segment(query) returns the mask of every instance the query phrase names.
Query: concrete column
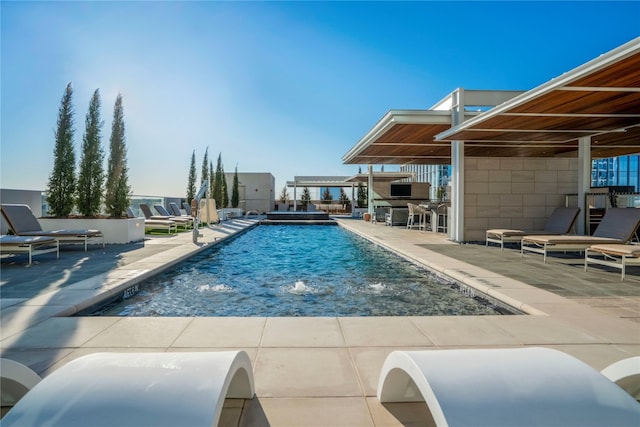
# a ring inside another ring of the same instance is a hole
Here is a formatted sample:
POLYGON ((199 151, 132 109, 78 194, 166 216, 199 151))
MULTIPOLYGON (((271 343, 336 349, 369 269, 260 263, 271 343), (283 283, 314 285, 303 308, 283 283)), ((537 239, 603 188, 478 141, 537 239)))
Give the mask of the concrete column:
POLYGON ((451 205, 450 215, 448 218, 448 238, 458 242, 464 241, 464 141, 452 141, 451 146, 451 158, 452 162, 451 181, 451 190, 452 194, 450 195, 451 205))
POLYGON ((371 214, 375 213, 374 212, 373 199, 373 167, 370 163, 370 165, 368 165, 368 185, 367 189, 368 197, 367 196, 368 204, 368 212, 371 214))
MULTIPOLYGON (((451 141, 451 190, 452 194, 450 195, 451 205, 450 214, 448 218, 448 238, 455 241, 460 242, 464 241, 464 141, 451 141)), ((464 97, 464 90, 460 88, 453 93, 452 116, 452 126, 456 126, 465 121, 464 110, 465 106, 464 97)))
POLYGON ((578 169, 578 206, 580 210, 579 216, 577 222, 577 234, 586 234, 586 217, 588 206, 586 206, 585 194, 590 192, 591 186, 592 158, 591 160, 591 137, 582 137, 578 139, 578 158, 579 162, 578 169))
POLYGON ((293 208, 295 213, 297 210, 297 199, 296 192, 297 188, 296 183, 297 185, 296 181, 294 181, 293 194, 293 208))

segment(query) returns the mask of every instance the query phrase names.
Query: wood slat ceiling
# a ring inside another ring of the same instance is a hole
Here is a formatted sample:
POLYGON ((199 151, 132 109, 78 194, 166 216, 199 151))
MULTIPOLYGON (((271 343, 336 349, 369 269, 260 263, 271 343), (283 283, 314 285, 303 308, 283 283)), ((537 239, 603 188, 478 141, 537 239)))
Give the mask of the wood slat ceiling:
MULTIPOLYGON (((462 128, 440 140, 435 140, 435 136, 450 129, 450 124, 396 124, 361 150, 349 163, 354 164, 450 164, 451 151, 450 141, 456 140, 465 141, 465 157, 577 157, 579 137, 592 136, 592 158, 612 157, 640 153, 640 48, 635 48, 636 52, 607 66, 588 73, 565 84, 560 85, 494 115, 484 114, 471 126, 462 128)), ((640 45, 640 39, 633 42, 640 45)))

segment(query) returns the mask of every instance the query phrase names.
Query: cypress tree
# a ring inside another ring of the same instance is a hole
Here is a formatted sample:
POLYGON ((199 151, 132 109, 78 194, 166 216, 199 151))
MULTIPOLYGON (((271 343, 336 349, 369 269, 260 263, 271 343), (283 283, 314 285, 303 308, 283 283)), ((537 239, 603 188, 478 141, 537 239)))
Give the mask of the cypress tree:
POLYGON ((280 194, 279 199, 282 204, 287 204, 289 200, 289 193, 288 193, 286 184, 285 184, 282 189, 280 194))
POLYGON ((325 187, 325 188, 322 194, 322 200, 325 201, 329 201, 329 202, 333 200, 333 198, 329 189, 329 187, 325 187))
MULTIPOLYGON (((206 182, 209 178, 210 174, 209 167, 208 150, 208 146, 205 150, 205 152, 201 168, 201 183, 202 183, 206 182)), ((211 187, 209 187, 209 192, 211 189, 211 187)))
POLYGON ((85 216, 94 216, 100 213, 103 190, 104 178, 103 162, 104 158, 104 152, 101 146, 101 131, 103 123, 100 116, 101 103, 100 98, 99 89, 96 89, 91 99, 85 121, 85 132, 83 138, 81 159, 77 190, 78 195, 77 202, 78 209, 81 214, 85 216))
POLYGON ((226 177, 226 175, 224 171, 224 167, 221 163, 221 173, 220 178, 221 180, 222 198, 223 207, 228 207, 229 203, 229 198, 228 187, 226 177))
POLYGON ((218 157, 215 173, 213 177, 213 181, 212 196, 216 201, 216 207, 225 207, 221 204, 224 202, 223 197, 223 182, 222 171, 222 167, 221 152, 218 157))
POLYGON ((309 188, 305 186, 302 193, 301 198, 301 204, 306 212, 307 208, 311 201, 311 198, 309 188))
POLYGON ((339 199, 340 203, 344 205, 345 208, 347 208, 349 204, 349 199, 343 188, 340 188, 340 192, 339 199))
POLYGON ((234 175, 232 187, 232 191, 231 204, 232 208, 237 208, 239 205, 239 181, 237 169, 237 165, 236 164, 234 175))
POLYGON ((209 184, 208 195, 209 193, 209 198, 214 198, 215 176, 212 161, 213 160, 209 160, 209 169, 208 174, 209 184))
MULTIPOLYGON (((357 206, 360 207, 366 207, 367 203, 367 192, 365 186, 361 183, 363 182, 358 182, 357 195, 357 206)), ((358 173, 358 174, 362 174, 361 169, 359 166, 358 173)))
POLYGON ((72 97, 73 93, 72 84, 68 83, 59 108, 57 123, 57 129, 55 133, 54 164, 53 170, 49 179, 47 191, 47 200, 50 209, 50 213, 55 216, 68 216, 73 210, 76 186, 75 167, 75 154, 73 144, 74 129, 73 128, 73 114, 72 97))
POLYGON ((187 192, 186 197, 186 201, 189 205, 195 197, 196 193, 196 166, 195 149, 192 154, 188 180, 187 192))
POLYGON ((128 184, 128 173, 126 157, 126 148, 124 116, 122 102, 122 95, 118 94, 115 103, 114 108, 112 128, 110 140, 110 155, 108 163, 108 176, 106 186, 106 192, 105 203, 107 211, 112 217, 122 217, 125 213, 130 203, 129 197, 130 193, 130 188, 128 184))

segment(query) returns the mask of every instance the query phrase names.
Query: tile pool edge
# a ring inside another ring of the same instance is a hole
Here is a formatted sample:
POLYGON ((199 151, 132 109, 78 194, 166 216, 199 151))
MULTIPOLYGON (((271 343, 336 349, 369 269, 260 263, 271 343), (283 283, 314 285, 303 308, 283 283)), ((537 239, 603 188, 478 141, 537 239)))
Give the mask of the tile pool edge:
MULTIPOLYGON (((400 249, 391 247, 381 240, 369 235, 365 234, 354 228, 349 226, 347 221, 337 221, 339 226, 392 253, 416 265, 457 284, 462 289, 471 288, 489 301, 496 300, 507 306, 513 310, 515 315, 519 314, 518 312, 528 315, 549 316, 547 313, 517 299, 503 293, 482 281, 476 276, 470 274, 461 269, 442 268, 434 264, 427 264, 422 260, 405 252, 400 249)), ((434 252, 427 249, 423 249, 428 252, 434 252)), ((522 283, 523 286, 529 286, 523 283, 522 283)), ((491 275, 496 276, 492 272, 491 275)))

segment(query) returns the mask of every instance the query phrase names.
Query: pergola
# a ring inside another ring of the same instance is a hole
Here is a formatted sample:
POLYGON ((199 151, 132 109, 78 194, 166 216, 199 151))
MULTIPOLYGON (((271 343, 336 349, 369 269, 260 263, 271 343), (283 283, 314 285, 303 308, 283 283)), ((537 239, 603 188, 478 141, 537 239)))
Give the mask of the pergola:
POLYGON ((390 182, 405 179, 413 178, 415 174, 404 172, 375 172, 369 171, 369 173, 361 173, 350 177, 344 176, 295 176, 293 181, 287 181, 287 187, 293 188, 294 194, 294 209, 297 209, 296 192, 298 187, 309 187, 313 188, 328 187, 352 187, 352 201, 354 198, 354 188, 357 183, 368 183, 369 195, 368 200, 372 199, 372 190, 374 180, 379 182, 382 181, 390 182))
MULTIPOLYGON (((387 113, 343 158, 344 164, 370 164, 374 163, 397 164, 451 164, 453 197, 450 237, 461 241, 463 225, 464 169, 464 157, 570 157, 580 159, 578 192, 580 196, 590 189, 591 159, 640 153, 640 41, 639 37, 527 92, 486 92, 457 90, 432 110, 420 111, 393 110, 387 113), (493 108, 484 108, 490 103, 475 103, 478 93, 488 100, 493 93, 497 102, 493 108)), ((579 197, 580 202, 584 204, 584 197, 579 197)))

